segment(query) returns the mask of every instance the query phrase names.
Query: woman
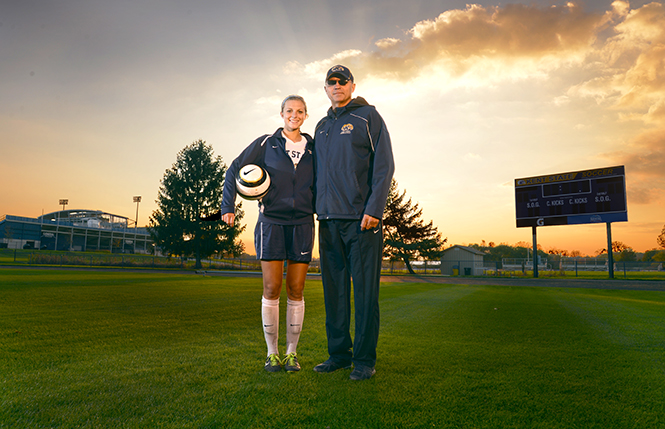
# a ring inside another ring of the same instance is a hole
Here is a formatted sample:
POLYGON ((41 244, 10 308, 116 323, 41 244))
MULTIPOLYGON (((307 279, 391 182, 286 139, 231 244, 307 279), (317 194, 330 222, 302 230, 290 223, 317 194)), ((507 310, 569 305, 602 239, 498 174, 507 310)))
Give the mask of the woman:
POLYGON ((221 208, 222 220, 230 225, 234 224, 235 217, 234 213, 236 194, 235 180, 240 167, 249 164, 255 164, 264 168, 270 176, 271 184, 268 192, 259 202, 259 215, 254 235, 255 248, 261 263, 263 278, 262 317, 264 334, 268 349, 265 369, 270 372, 280 371, 283 363, 286 372, 300 371, 296 350, 304 317, 303 290, 314 241, 313 198, 313 170, 312 137, 301 132, 300 128, 307 117, 307 107, 303 98, 292 94, 282 102, 280 114, 284 121, 284 127, 277 130, 274 134, 261 136, 253 142, 233 161, 226 174, 221 208), (286 357, 281 361, 278 350, 279 316, 279 299, 282 288, 283 269, 285 259, 287 300, 286 315, 286 357))

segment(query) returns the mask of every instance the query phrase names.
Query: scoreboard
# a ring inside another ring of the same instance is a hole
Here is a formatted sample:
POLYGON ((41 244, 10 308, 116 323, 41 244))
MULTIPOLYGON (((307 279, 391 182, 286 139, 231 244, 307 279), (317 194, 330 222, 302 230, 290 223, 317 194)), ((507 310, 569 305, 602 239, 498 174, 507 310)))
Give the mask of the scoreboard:
POLYGON ((583 224, 590 223, 607 223, 627 220, 627 210, 625 184, 625 166, 611 167, 525 178, 515 179, 516 220, 518 227, 583 224))

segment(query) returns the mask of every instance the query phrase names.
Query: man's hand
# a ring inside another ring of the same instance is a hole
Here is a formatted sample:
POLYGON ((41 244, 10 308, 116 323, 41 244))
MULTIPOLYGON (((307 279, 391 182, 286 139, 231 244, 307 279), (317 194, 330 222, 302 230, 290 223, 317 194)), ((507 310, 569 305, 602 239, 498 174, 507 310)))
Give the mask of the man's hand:
POLYGON ((234 225, 235 214, 233 213, 224 213, 226 214, 222 215, 222 220, 229 225, 232 226, 234 225))
POLYGON ((374 228, 379 225, 380 220, 376 218, 369 215, 365 214, 362 219, 361 222, 361 230, 369 230, 374 228))

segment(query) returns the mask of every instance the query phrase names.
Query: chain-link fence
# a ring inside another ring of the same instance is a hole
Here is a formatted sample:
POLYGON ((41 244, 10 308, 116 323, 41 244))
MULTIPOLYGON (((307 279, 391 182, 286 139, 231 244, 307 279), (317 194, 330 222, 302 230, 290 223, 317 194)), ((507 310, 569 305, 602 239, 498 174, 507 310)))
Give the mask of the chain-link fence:
MULTIPOLYGON (((66 251, 60 252, 39 250, 7 249, 0 249, 0 264, 7 265, 48 266, 112 267, 121 267, 130 268, 134 267, 191 269, 195 268, 195 258, 166 257, 153 255, 133 254, 116 254, 101 252, 70 252, 66 251)), ((240 270, 261 271, 260 262, 252 256, 240 258, 208 259, 202 260, 202 269, 213 270, 240 270)), ((310 272, 319 272, 318 261, 314 261, 310 266, 310 272)))
MULTIPOLYGON (((593 277, 597 274, 609 275, 609 269, 608 260, 603 258, 563 258, 540 259, 538 265, 539 274, 545 276, 554 276, 593 277)), ((661 276, 665 279, 665 271, 663 262, 655 261, 615 261, 612 267, 615 277, 632 278, 643 278, 648 275, 661 276)), ((514 258, 504 258, 501 263, 495 263, 496 266, 491 274, 512 273, 512 275, 533 275, 533 260, 514 258)))
MULTIPOLYGON (((118 254, 87 252, 59 252, 39 250, 5 249, 0 249, 0 264, 10 265, 33 265, 99 267, 127 267, 170 268, 193 269, 196 261, 192 258, 164 257, 151 255, 131 254, 118 254)), ((261 271, 260 261, 251 255, 240 258, 225 258, 221 259, 213 258, 202 260, 202 270, 236 270, 261 271)), ((441 274, 440 261, 413 261, 410 266, 416 274, 441 274)), ((411 273, 403 261, 383 261, 381 273, 397 275, 411 273)), ((309 273, 320 273, 320 261, 316 259, 310 262, 309 273)))
MULTIPOLYGON (((39 250, 7 249, 0 249, 0 265, 49 266, 114 267, 130 268, 137 267, 175 269, 195 269, 195 262, 193 258, 164 257, 152 255, 132 254, 116 254, 100 252, 62 252, 39 250)), ((472 276, 504 276, 527 277, 533 276, 533 260, 514 258, 505 258, 500 262, 471 260, 449 261, 410 261, 411 271, 404 262, 384 260, 382 266, 382 275, 406 275, 412 272, 419 275, 472 276)), ((538 265, 539 277, 570 277, 605 278, 609 275, 607 260, 599 258, 540 258, 538 265)), ((618 261, 613 264, 614 278, 636 279, 653 278, 665 280, 665 268, 663 262, 618 261)), ((206 259, 202 261, 202 270, 228 270, 261 271, 260 261, 251 255, 242 258, 206 259)), ((317 258, 311 262, 309 268, 309 273, 320 273, 320 264, 317 258)))

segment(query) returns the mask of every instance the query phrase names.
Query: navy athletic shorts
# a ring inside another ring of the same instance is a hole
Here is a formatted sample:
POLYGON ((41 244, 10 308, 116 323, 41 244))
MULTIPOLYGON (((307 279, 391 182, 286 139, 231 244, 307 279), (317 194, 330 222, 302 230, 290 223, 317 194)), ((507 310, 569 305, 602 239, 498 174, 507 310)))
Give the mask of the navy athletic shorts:
POLYGON ((294 225, 285 225, 273 224, 259 221, 255 227, 254 236, 254 241, 257 259, 264 260, 289 260, 297 262, 310 262, 312 257, 312 252, 314 240, 314 223, 309 223, 294 225))

